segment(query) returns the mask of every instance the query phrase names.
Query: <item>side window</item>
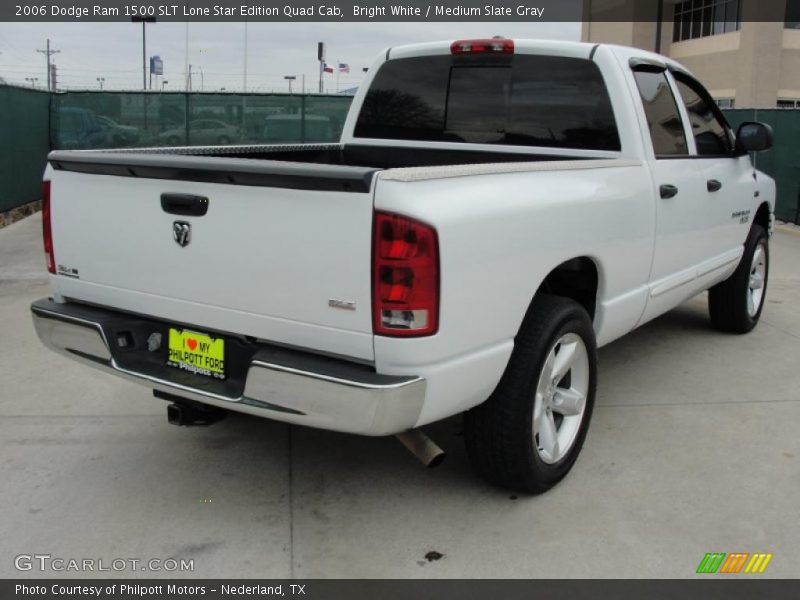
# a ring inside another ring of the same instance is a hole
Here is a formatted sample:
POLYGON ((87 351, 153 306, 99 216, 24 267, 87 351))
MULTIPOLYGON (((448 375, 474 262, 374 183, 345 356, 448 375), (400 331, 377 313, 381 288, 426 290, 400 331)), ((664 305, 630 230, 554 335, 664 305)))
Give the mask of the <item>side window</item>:
POLYGON ((678 85, 678 89, 688 113, 697 149, 698 155, 722 155, 729 154, 732 150, 732 144, 728 129, 719 111, 705 90, 696 82, 691 80, 680 74, 676 74, 675 78, 678 85))
POLYGON ((688 154, 688 148, 682 122, 678 108, 664 71, 636 70, 634 75, 644 108, 654 150, 656 156, 679 156, 688 154))

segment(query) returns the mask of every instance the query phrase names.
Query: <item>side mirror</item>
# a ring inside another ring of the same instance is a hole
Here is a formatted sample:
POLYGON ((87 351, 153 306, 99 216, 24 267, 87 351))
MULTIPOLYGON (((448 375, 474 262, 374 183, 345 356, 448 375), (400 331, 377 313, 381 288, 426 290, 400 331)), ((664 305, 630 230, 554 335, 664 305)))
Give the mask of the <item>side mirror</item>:
POLYGON ((736 144, 738 149, 748 152, 756 152, 766 150, 773 146, 774 136, 771 126, 758 122, 744 122, 739 126, 736 136, 736 144))

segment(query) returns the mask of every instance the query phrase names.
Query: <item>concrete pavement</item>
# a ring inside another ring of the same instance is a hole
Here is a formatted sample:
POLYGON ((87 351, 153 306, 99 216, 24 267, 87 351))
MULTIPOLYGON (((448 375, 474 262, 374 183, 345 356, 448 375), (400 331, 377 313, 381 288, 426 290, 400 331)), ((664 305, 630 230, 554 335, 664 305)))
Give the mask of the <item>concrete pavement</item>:
MULTIPOLYGON (((800 236, 778 232, 773 239, 769 291, 761 325, 748 336, 721 335, 709 327, 704 297, 699 297, 600 351, 600 380, 596 411, 583 452, 571 474, 552 491, 539 497, 523 497, 492 488, 470 473, 457 418, 426 429, 450 453, 442 467, 425 471, 394 438, 359 438, 235 415, 210 428, 178 429, 166 423, 165 402, 152 398, 148 390, 81 366, 46 350, 36 339, 27 309, 32 300, 48 295, 40 237, 41 218, 37 215, 0 230, 0 502, 0 577, 59 576, 63 573, 18 572, 13 566, 16 555, 42 553, 63 558, 179 558, 195 560, 193 573, 150 573, 146 576, 251 577, 691 577, 705 552, 772 552, 774 556, 764 576, 800 577, 800 362, 800 236), (432 550, 444 555, 437 561, 424 558, 432 550)), ((95 575, 143 576, 129 570, 95 575)))

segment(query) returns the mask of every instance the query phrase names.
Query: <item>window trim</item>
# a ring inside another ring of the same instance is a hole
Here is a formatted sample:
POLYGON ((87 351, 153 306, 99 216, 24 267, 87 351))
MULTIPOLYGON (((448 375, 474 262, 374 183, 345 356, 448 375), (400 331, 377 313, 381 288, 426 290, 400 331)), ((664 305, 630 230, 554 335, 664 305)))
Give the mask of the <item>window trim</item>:
POLYGON ((684 128, 691 139, 692 151, 690 157, 699 159, 720 158, 737 158, 747 153, 743 151, 737 150, 735 134, 721 110, 703 85, 686 71, 669 68, 668 69, 676 98, 680 98, 680 109, 684 117, 684 128), (731 151, 721 154, 699 154, 685 101, 680 93, 678 86, 679 81, 693 90, 710 108, 715 117, 721 122, 731 145, 731 151))
POLYGON ((667 65, 658 61, 640 58, 631 58, 629 63, 633 77, 634 90, 644 117, 644 129, 647 133, 650 149, 655 160, 671 160, 692 158, 692 151, 694 147, 694 139, 687 130, 687 115, 682 101, 678 102, 677 90, 667 65), (652 135, 647 120, 647 114, 638 84, 635 79, 636 72, 663 73, 669 88, 683 129, 687 154, 660 154, 656 153, 652 135))

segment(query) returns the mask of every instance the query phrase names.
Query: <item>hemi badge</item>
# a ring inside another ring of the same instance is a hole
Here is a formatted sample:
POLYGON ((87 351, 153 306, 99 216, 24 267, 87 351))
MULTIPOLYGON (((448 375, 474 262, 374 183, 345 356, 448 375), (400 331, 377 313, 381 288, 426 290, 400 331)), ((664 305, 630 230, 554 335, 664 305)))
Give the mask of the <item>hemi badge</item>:
POLYGON ((356 303, 352 301, 347 301, 336 299, 328 299, 328 307, 335 308, 344 310, 355 311, 356 309, 356 303))

